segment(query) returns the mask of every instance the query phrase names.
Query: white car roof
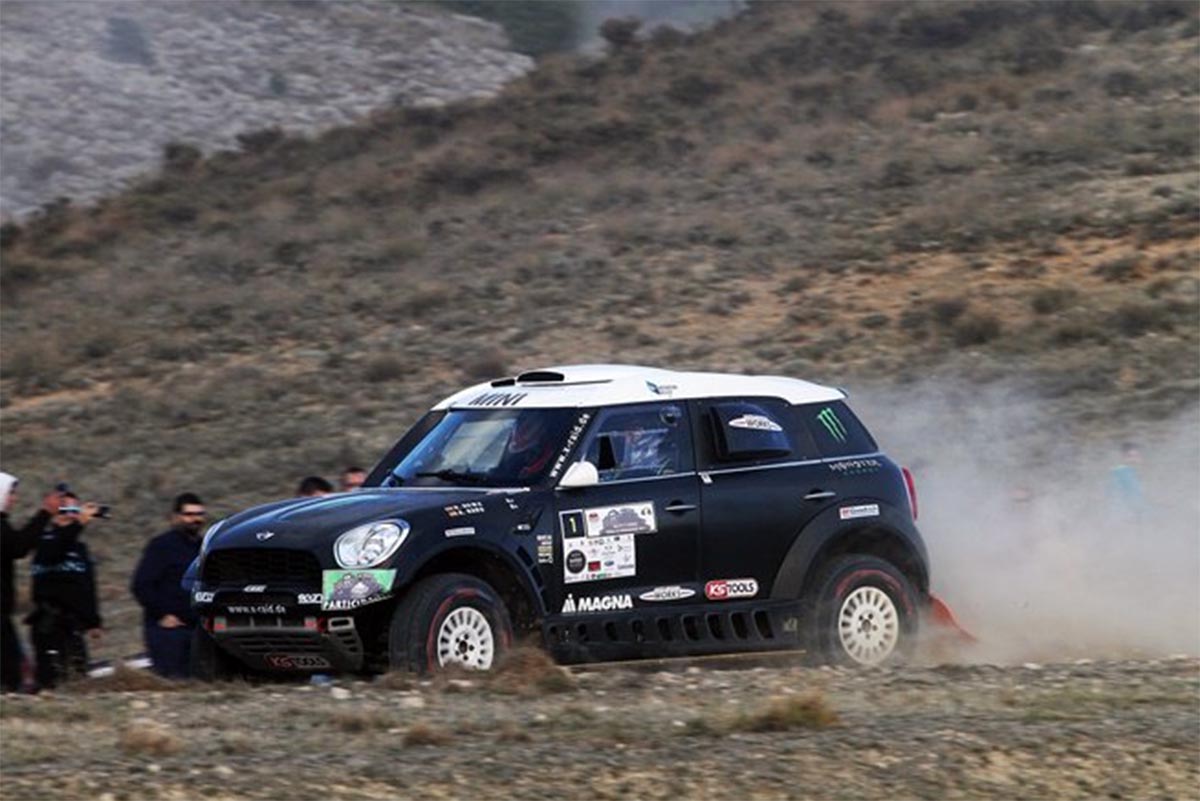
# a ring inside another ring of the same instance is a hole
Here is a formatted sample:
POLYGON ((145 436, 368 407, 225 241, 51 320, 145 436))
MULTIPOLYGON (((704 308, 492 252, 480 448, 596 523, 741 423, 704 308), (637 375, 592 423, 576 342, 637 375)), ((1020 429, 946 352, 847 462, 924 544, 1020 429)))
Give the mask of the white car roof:
POLYGON ((482 383, 458 392, 437 404, 435 410, 455 408, 562 408, 597 407, 672 399, 755 396, 780 398, 794 404, 816 403, 840 400, 846 397, 844 391, 797 379, 777 376, 752 376, 718 373, 684 372, 630 365, 570 365, 551 367, 523 373, 514 378, 482 383))

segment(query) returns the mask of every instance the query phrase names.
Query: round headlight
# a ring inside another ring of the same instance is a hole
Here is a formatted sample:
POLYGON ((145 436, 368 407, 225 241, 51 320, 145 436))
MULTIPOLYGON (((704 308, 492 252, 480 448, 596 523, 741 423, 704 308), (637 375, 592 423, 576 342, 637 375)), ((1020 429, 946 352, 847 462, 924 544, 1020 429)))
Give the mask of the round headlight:
POLYGON ((405 520, 396 519, 375 522, 360 526, 343 533, 335 542, 334 553, 337 563, 344 568, 370 568, 381 564, 393 555, 404 542, 410 530, 409 524, 405 520))
POLYGON ((200 551, 201 554, 205 554, 207 551, 215 535, 227 519, 222 519, 211 525, 207 530, 202 540, 200 551))

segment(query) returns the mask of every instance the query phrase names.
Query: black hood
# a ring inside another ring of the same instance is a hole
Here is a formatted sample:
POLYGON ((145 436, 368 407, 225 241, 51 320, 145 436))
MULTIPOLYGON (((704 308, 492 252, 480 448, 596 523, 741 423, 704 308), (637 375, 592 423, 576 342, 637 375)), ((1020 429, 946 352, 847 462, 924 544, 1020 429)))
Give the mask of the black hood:
POLYGON ((414 536, 420 536, 423 529, 434 529, 440 537, 448 516, 444 507, 468 501, 482 502, 488 509, 506 504, 499 493, 458 488, 436 489, 411 489, 395 488, 362 490, 316 497, 291 499, 254 507, 227 518, 209 545, 209 549, 242 548, 273 548, 316 549, 330 544, 341 534, 359 525, 391 518, 404 518, 412 527, 414 536), (265 532, 272 532, 270 537, 259 537, 265 532))

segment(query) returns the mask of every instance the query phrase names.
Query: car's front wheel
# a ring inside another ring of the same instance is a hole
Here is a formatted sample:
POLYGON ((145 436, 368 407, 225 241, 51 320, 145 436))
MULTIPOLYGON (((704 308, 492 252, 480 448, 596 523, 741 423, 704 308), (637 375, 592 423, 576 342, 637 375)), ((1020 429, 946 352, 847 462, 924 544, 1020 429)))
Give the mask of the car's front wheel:
POLYGON ((389 631, 389 664, 392 669, 428 674, 453 666, 475 670, 490 670, 512 643, 512 626, 505 605, 491 586, 479 579, 465 574, 440 574, 423 579, 410 589, 394 611, 389 631))
POLYGON ((813 586, 812 604, 814 626, 811 639, 819 655, 830 663, 872 666, 900 660, 912 652, 917 632, 918 614, 916 594, 906 577, 891 563, 872 555, 852 554, 837 558, 822 570, 813 586))

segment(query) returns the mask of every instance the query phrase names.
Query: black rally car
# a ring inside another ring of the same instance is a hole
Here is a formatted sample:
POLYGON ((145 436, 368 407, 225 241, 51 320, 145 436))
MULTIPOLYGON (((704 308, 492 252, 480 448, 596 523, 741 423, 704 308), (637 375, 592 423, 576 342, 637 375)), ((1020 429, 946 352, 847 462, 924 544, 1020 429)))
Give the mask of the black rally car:
POLYGON ((912 477, 880 451, 838 390, 788 378, 676 372, 639 367, 598 365, 549 368, 469 388, 441 402, 401 438, 356 492, 266 504, 234 515, 210 527, 192 574, 192 596, 203 622, 192 651, 196 673, 211 678, 238 671, 434 670, 451 664, 487 670, 518 635, 532 633, 563 662, 805 647, 830 660, 873 665, 905 653, 912 644, 921 613, 931 604, 926 548, 914 524, 918 507, 912 477))

